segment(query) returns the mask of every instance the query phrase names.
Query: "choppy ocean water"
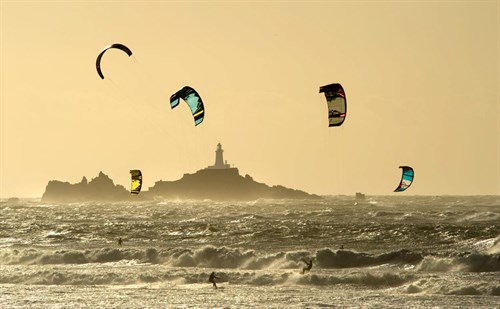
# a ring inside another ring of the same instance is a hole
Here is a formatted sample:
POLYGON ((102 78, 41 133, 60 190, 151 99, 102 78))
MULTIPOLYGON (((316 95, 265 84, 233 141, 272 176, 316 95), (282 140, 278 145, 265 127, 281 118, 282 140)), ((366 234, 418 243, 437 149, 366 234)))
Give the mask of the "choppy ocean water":
POLYGON ((49 204, 33 199, 23 199, 19 201, 0 201, 0 307, 9 308, 278 308, 500 308, 500 196, 376 196, 360 202, 349 196, 335 196, 318 201, 264 200, 248 202, 181 201, 156 201, 152 202, 49 204), (213 270, 219 278, 217 291, 206 279, 213 270), (313 258, 312 270, 302 275, 303 259, 313 258), (123 247, 116 243, 120 236, 124 240, 123 247))

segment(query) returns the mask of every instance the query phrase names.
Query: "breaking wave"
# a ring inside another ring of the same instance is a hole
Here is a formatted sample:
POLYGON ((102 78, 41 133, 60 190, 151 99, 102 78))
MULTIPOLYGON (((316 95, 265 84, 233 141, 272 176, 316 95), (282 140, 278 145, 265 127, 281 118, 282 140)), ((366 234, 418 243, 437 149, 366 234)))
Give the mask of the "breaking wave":
POLYGON ((362 253, 346 250, 341 250, 335 251, 328 249, 322 249, 317 251, 316 256, 319 266, 323 268, 339 268, 360 267, 375 266, 389 263, 398 264, 414 264, 419 262, 422 260, 422 256, 418 253, 414 253, 408 250, 403 250, 375 255, 366 253, 362 253))
POLYGON ((106 248, 90 250, 75 250, 23 249, 1 248, 0 253, 0 264, 7 265, 41 265, 102 263, 136 261, 140 263, 159 264, 174 267, 193 267, 239 269, 301 269, 304 265, 303 260, 313 259, 314 268, 329 269, 357 268, 370 267, 388 264, 399 266, 414 265, 416 270, 422 272, 495 272, 500 271, 500 253, 465 253, 455 256, 446 257, 429 255, 425 256, 408 250, 402 250, 379 254, 374 254, 344 250, 321 249, 311 253, 307 251, 300 251, 280 252, 268 254, 260 254, 253 250, 243 250, 235 248, 206 246, 198 249, 182 248, 164 248, 160 249, 152 248, 141 249, 135 248, 106 248))
MULTIPOLYGON (((132 272, 123 264, 113 264, 106 267, 100 267, 91 271, 82 267, 61 268, 54 266, 47 267, 21 275, 14 271, 0 273, 0 284, 26 284, 49 285, 125 285, 148 284, 152 283, 173 285, 178 284, 205 284, 211 270, 197 268, 192 271, 187 271, 176 268, 159 268, 152 265, 143 265, 142 273, 132 272)), ((386 272, 380 273, 367 271, 359 273, 340 274, 327 273, 303 275, 296 271, 285 270, 270 272, 266 272, 258 270, 245 270, 229 271, 217 272, 218 283, 227 283, 235 285, 266 286, 289 285, 318 286, 328 286, 341 285, 362 286, 376 289, 402 286, 415 278, 412 274, 404 274, 386 272)))
POLYGON ((301 251, 280 252, 268 254, 260 254, 252 250, 244 250, 226 247, 206 246, 198 249, 182 248, 164 248, 160 249, 152 248, 143 249, 133 248, 106 248, 90 250, 76 250, 24 249, 3 248, 0 252, 0 264, 9 265, 15 265, 19 264, 30 265, 71 264, 105 263, 123 261, 136 260, 143 263, 160 264, 176 267, 193 267, 245 269, 296 269, 304 266, 303 260, 312 258, 316 267, 328 269, 333 268, 346 268, 375 266, 389 263, 394 264, 416 264, 422 260, 422 255, 407 250, 403 250, 376 255, 345 250, 320 249, 315 252, 301 251))
POLYGON ((442 257, 426 256, 416 268, 418 271, 429 272, 451 272, 455 271, 468 272, 495 272, 500 271, 500 254, 491 254, 472 253, 461 256, 453 257, 442 257))

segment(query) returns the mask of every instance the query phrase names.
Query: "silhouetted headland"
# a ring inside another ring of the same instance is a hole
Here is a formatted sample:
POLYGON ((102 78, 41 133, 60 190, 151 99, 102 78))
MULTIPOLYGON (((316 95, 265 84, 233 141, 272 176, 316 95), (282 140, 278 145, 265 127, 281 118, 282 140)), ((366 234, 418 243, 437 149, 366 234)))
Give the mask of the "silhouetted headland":
POLYGON ((101 172, 98 177, 88 182, 85 176, 80 183, 74 184, 58 181, 49 181, 41 201, 50 202, 70 202, 91 201, 95 200, 105 201, 143 200, 160 198, 165 199, 200 199, 223 200, 253 200, 261 198, 278 199, 319 199, 319 196, 277 185, 272 187, 255 181, 250 175, 241 176, 237 168, 231 167, 223 158, 223 152, 220 142, 217 146, 215 164, 192 174, 185 174, 181 179, 173 181, 158 181, 147 191, 142 191, 138 196, 131 196, 130 192, 121 185, 115 185, 109 177, 101 172))

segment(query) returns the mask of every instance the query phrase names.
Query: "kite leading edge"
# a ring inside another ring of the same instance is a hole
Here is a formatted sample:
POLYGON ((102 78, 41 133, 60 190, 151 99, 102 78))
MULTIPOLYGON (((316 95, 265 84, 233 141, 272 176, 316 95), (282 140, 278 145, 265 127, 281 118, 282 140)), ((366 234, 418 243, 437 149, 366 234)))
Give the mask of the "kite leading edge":
POLYGON ((114 48, 119 49, 125 52, 130 57, 132 54, 131 50, 123 44, 122 44, 117 43, 113 44, 104 48, 98 56, 96 62, 96 68, 98 73, 102 80, 103 78, 104 80, 104 76, 101 70, 101 59, 104 53, 109 49, 114 48))

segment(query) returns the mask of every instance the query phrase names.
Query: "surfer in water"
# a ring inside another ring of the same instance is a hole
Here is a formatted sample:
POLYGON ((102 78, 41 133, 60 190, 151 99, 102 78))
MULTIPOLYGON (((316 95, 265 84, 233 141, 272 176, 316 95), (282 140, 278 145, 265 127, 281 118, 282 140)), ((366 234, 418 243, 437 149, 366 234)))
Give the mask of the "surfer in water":
POLYGON ((217 285, 216 284, 215 279, 220 279, 220 278, 215 276, 215 272, 212 272, 209 277, 208 281, 212 283, 213 283, 213 288, 214 286, 216 290, 217 289, 217 285))
POLYGON ((118 240, 118 245, 121 246, 122 246, 123 242, 122 238, 120 237, 118 240))
POLYGON ((306 271, 310 271, 312 267, 313 263, 311 258, 309 262, 308 262, 304 259, 303 261, 306 265, 307 266, 302 269, 302 274, 306 273, 304 272, 306 271))

